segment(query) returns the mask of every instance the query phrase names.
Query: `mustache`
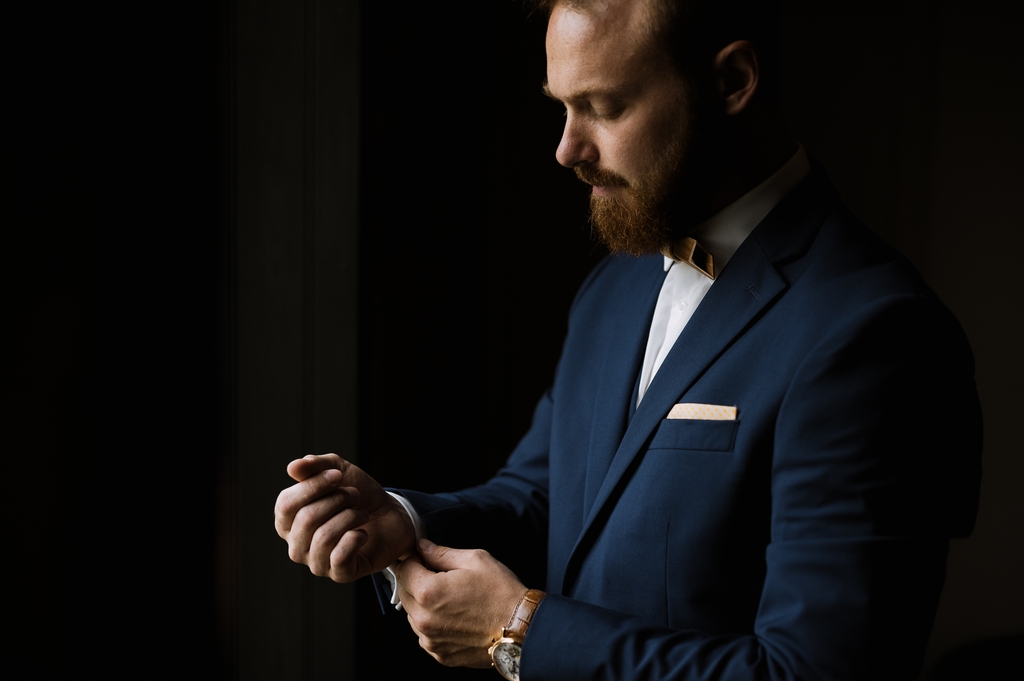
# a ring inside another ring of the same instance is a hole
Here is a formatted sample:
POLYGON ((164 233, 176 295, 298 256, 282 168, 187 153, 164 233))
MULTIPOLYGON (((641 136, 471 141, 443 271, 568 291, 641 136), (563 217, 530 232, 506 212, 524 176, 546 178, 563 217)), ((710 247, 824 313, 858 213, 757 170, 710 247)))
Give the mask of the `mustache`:
POLYGON ((622 177, 612 172, 608 171, 600 170, 591 166, 576 166, 574 170, 578 178, 582 181, 588 184, 597 186, 628 187, 629 183, 622 177))

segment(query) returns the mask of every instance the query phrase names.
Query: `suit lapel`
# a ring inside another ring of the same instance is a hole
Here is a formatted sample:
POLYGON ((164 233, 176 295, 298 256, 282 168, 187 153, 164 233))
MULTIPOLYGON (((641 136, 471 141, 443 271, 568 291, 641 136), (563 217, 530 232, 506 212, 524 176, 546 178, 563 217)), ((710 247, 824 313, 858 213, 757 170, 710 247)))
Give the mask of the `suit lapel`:
MULTIPOLYGON (((787 286, 756 239, 748 238, 735 254, 722 275, 711 288, 667 356, 620 440, 605 424, 595 417, 591 454, 604 457, 588 463, 586 520, 565 572, 562 593, 568 593, 582 557, 601 522, 597 522, 603 511, 612 506, 645 444, 673 405, 707 369, 762 313, 787 286), (604 471, 595 493, 595 477, 604 471), (609 463, 607 450, 614 452, 609 463)), ((620 389, 601 396, 596 414, 607 415, 621 409, 623 399, 627 399, 640 365, 634 361, 629 367, 606 368, 605 375, 610 380, 618 380, 620 389)), ((639 351, 642 355, 654 300, 642 307, 647 319, 639 325, 644 331, 639 351)))
POLYGON ((615 326, 601 374, 600 386, 595 399, 589 451, 587 458, 583 513, 588 513, 603 483, 631 417, 636 395, 633 391, 639 374, 653 312, 665 274, 659 257, 645 258, 638 262, 638 273, 611 303, 610 309, 622 322, 615 326))

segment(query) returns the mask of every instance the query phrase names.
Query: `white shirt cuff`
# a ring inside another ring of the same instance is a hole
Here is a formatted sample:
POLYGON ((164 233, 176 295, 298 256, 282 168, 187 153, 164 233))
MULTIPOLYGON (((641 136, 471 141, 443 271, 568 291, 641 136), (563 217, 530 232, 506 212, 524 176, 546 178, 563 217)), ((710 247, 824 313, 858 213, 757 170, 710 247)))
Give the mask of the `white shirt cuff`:
MULTIPOLYGON (((400 504, 410 517, 413 525, 417 544, 423 535, 423 524, 418 514, 411 504, 402 496, 391 492, 387 492, 400 504)), ((390 603, 400 612, 403 608, 398 593, 397 580, 395 575, 391 568, 387 566, 383 571, 384 576, 390 584, 392 592, 390 603)))

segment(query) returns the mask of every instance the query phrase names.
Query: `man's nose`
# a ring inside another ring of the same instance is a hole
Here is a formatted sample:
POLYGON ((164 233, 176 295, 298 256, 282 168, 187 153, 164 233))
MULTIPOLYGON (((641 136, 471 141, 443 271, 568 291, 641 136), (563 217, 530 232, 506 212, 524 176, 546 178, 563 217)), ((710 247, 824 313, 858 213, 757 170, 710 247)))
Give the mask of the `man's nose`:
POLYGON ((568 113, 561 140, 556 151, 556 160, 562 165, 568 168, 574 167, 582 163, 596 163, 599 155, 596 147, 587 131, 587 126, 568 113))

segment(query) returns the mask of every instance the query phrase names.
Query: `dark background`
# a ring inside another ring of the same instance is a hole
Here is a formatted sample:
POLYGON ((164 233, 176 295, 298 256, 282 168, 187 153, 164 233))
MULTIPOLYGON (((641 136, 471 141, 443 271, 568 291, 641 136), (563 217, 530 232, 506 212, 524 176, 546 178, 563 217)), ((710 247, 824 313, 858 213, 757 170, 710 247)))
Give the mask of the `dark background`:
MULTIPOLYGON (((543 21, 526 21, 520 2, 481 3, 473 12, 427 5, 400 8, 353 2, 222 2, 159 8, 133 6, 27 11, 6 21, 5 122, 2 152, 6 420, 8 568, 5 610, 14 626, 4 648, 37 671, 158 670, 243 678, 387 678, 443 671, 418 650, 401 617, 381 618, 368 585, 336 586, 289 562, 270 515, 288 460, 309 452, 336 451, 357 461, 386 484, 436 490, 474 484, 495 470, 527 426, 534 402, 550 381, 573 291, 601 254, 586 225, 584 187, 553 161, 562 115, 538 90, 543 73, 543 21)), ((791 2, 784 4, 784 95, 793 133, 822 162, 854 212, 912 259, 964 326, 974 347, 986 424, 985 476, 978 527, 972 539, 955 542, 927 665, 967 641, 1024 632, 1021 457, 1022 306, 1014 289, 1023 227, 1020 215, 1024 63, 1013 22, 991 2, 791 2)), ((453 672, 486 679, 494 672, 453 672)))

